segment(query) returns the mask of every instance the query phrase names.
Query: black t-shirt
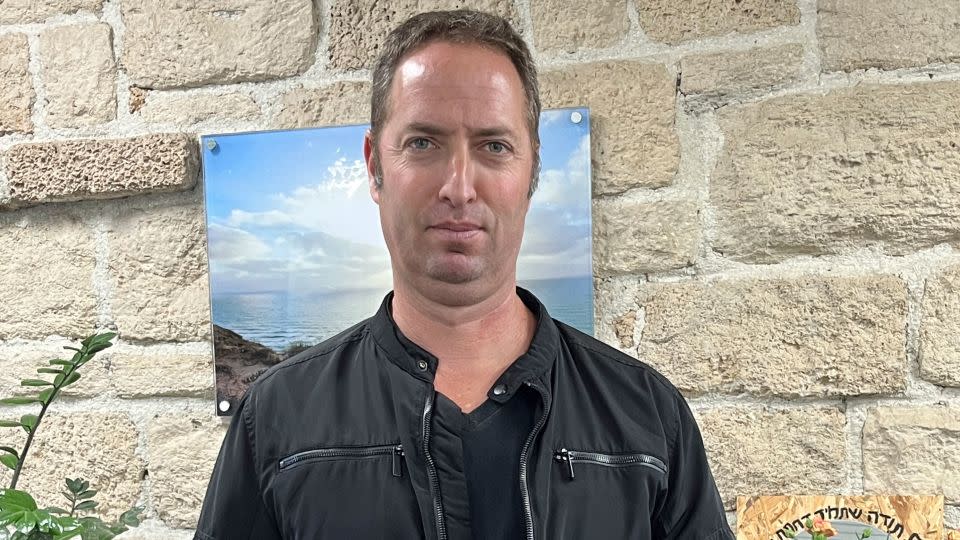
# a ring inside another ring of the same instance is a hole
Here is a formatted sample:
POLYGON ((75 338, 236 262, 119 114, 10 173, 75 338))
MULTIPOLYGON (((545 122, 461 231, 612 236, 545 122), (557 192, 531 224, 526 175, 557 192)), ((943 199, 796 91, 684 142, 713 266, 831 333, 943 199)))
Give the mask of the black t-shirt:
MULTIPOLYGON (((460 446, 439 444, 433 451, 438 462, 461 459, 472 536, 474 540, 512 540, 523 537, 525 533, 519 475, 521 450, 534 424, 537 396, 527 391, 519 391, 503 404, 489 399, 467 415, 453 402, 438 392, 435 413, 435 435, 440 439, 459 439, 460 446), (443 452, 450 448, 454 452, 443 452)), ((441 488, 446 491, 450 484, 441 488)))

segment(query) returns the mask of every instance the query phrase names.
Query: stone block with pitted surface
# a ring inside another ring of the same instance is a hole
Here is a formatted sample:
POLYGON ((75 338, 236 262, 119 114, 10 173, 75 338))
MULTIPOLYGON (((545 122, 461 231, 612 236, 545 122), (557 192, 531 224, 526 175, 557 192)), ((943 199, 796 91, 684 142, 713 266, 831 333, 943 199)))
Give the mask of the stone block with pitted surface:
POLYGON ((888 255, 903 255, 944 242, 960 245, 960 191, 955 180, 960 174, 960 96, 960 84, 954 82, 893 85, 862 85, 819 94, 782 96, 746 106, 728 108, 719 114, 725 142, 710 184, 710 201, 716 209, 717 231, 714 250, 743 262, 771 263, 802 255, 820 255, 867 247, 881 248, 888 255))
POLYGON ((861 69, 879 68, 888 70, 939 63, 960 62, 960 4, 953 0, 914 0, 910 2, 895 0, 818 0, 818 23, 817 32, 824 69, 850 71, 861 69))
POLYGON ((844 413, 835 408, 818 406, 801 409, 780 410, 767 407, 757 409, 744 406, 730 405, 697 414, 697 420, 701 430, 713 474, 727 510, 733 510, 737 496, 770 493, 832 494, 844 488, 845 480, 842 474, 845 458, 844 434, 845 420, 844 413))
POLYGON ((947 504, 960 505, 960 409, 954 406, 927 406, 905 407, 877 407, 869 410, 863 432, 862 450, 863 454, 864 489, 868 492, 879 493, 910 493, 943 494, 947 504))
POLYGON ((216 0, 200 3, 171 0, 123 0, 119 3, 125 30, 122 63, 134 85, 149 88, 176 88, 284 78, 303 73, 314 63, 318 34, 317 4, 309 0, 278 0, 270 2, 255 0, 216 0))
POLYGON ((329 4, 330 14, 329 42, 328 46, 329 66, 334 69, 344 71, 371 68, 374 60, 379 53, 382 41, 391 30, 402 21, 420 12, 469 8, 498 14, 510 20, 516 29, 520 20, 513 1, 507 0, 475 0, 469 3, 462 0, 396 0, 389 2, 374 0, 332 0, 329 4))
POLYGON ((744 279, 642 284, 637 302, 646 315, 638 354, 640 359, 653 365, 686 394, 728 393, 791 398, 801 397, 852 396, 867 394, 898 394, 906 388, 907 370, 904 329, 907 321, 907 291, 905 283, 893 276, 843 277, 808 276, 791 279, 744 279))
POLYGON ((9 182, 9 198, 7 204, 17 206, 51 202, 114 198, 147 192, 188 190, 195 185, 199 174, 199 147, 192 135, 178 133, 140 136, 126 139, 77 139, 18 144, 7 152, 4 169, 9 182))
POLYGON ((72 128, 105 123, 116 118, 116 66, 113 53, 113 32, 109 25, 102 23, 87 23, 50 28, 40 34, 40 47, 43 66, 43 82, 46 95, 46 123, 51 126, 72 128))
POLYGON ((540 74, 541 97, 544 108, 573 107, 589 107, 591 112, 591 153, 594 194, 614 194, 636 187, 653 188, 671 185, 679 165, 679 140, 675 127, 676 78, 663 65, 626 61, 609 61, 577 65, 559 70, 545 71, 540 74))
POLYGON ((29 63, 29 49, 27 36, 23 34, 0 35, 0 135, 12 132, 30 132, 34 129, 31 118, 32 108, 36 97, 28 67, 29 63))

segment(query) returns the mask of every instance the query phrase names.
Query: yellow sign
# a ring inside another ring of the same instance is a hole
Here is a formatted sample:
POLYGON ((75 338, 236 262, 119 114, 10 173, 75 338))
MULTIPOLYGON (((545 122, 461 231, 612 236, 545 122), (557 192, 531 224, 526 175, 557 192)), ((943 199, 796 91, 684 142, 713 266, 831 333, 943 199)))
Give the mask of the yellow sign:
POLYGON ((737 540, 784 540, 794 536, 800 539, 811 539, 808 525, 815 523, 814 530, 831 531, 830 540, 857 540, 863 538, 902 540, 944 540, 944 496, 863 496, 767 496, 739 497, 737 503, 737 540))

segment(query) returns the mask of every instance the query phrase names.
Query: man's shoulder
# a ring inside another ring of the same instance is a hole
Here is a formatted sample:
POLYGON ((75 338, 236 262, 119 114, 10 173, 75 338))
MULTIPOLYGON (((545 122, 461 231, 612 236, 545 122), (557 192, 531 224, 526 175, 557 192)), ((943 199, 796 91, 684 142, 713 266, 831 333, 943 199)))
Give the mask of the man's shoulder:
POLYGON ((263 373, 253 384, 248 391, 276 385, 286 385, 288 380, 293 379, 299 380, 316 370, 322 370, 324 365, 340 353, 362 340, 368 335, 370 319, 366 319, 351 327, 308 348, 292 356, 273 366, 263 373))
POLYGON ((681 393, 669 379, 652 366, 634 357, 629 355, 598 339, 560 321, 555 320, 563 340, 573 356, 580 364, 593 365, 604 370, 614 377, 621 377, 633 384, 641 384, 646 390, 656 392, 659 397, 671 400, 683 399, 681 393))

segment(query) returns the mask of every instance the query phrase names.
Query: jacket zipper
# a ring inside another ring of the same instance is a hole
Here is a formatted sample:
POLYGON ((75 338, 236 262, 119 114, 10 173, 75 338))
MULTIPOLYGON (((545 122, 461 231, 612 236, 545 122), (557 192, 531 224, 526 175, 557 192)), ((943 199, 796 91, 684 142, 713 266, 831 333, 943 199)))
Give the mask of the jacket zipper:
POLYGON ((279 469, 282 471, 305 461, 328 458, 350 458, 359 459, 375 457, 386 455, 392 455, 392 474, 396 477, 402 477, 402 460, 404 453, 402 444, 385 445, 358 447, 321 448, 300 452, 279 460, 279 469))
POLYGON ((422 418, 423 446, 423 452, 427 466, 427 470, 435 516, 438 540, 446 540, 447 536, 445 528, 444 513, 440 492, 439 482, 436 470, 435 463, 429 450, 429 440, 431 429, 431 419, 433 406, 434 392, 428 392, 424 406, 422 418))
POLYGON ((567 465, 569 479, 573 480, 575 476, 573 464, 577 462, 594 464, 611 467, 620 467, 637 465, 652 468, 666 475, 666 466, 663 461, 655 457, 644 454, 608 454, 571 450, 564 448, 555 453, 555 459, 567 465))
POLYGON ((550 405, 549 398, 544 390, 537 385, 529 381, 525 381, 526 385, 536 390, 540 395, 544 405, 544 410, 524 444, 521 452, 520 461, 520 485, 526 523, 527 528, 526 533, 527 540, 535 540, 534 525, 532 510, 532 506, 528 484, 528 452, 531 445, 542 428, 549 413, 550 405))

